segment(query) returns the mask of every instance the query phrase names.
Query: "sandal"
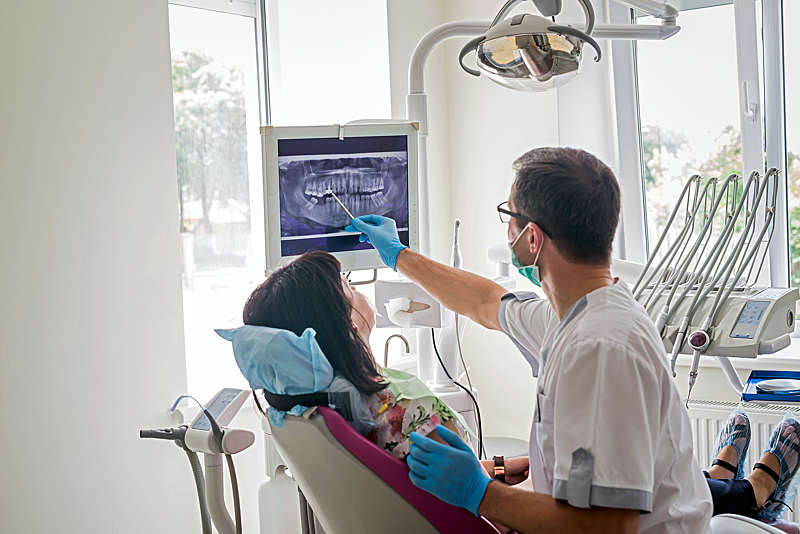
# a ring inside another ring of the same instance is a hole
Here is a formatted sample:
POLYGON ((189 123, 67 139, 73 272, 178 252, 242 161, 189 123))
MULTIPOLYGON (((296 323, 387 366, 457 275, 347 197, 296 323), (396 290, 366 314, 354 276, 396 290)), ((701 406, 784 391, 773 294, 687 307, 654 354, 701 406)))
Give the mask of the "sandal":
POLYGON ((750 425, 748 417, 740 407, 737 407, 729 416, 724 427, 720 431, 717 448, 714 455, 715 459, 712 462, 712 466, 718 465, 730 471, 736 479, 741 479, 745 478, 744 471, 744 464, 749 446, 751 435, 750 425), (725 446, 733 446, 736 450, 738 454, 738 462, 735 466, 725 461, 715 458, 725 446))
POLYGON ((794 501, 797 491, 797 483, 795 476, 800 468, 800 423, 791 413, 787 413, 774 431, 767 448, 764 452, 772 453, 780 462, 780 473, 761 463, 754 464, 754 469, 762 470, 775 480, 777 486, 773 494, 759 510, 757 514, 757 519, 768 520, 775 520, 780 518, 785 508, 793 509, 787 504, 794 501))

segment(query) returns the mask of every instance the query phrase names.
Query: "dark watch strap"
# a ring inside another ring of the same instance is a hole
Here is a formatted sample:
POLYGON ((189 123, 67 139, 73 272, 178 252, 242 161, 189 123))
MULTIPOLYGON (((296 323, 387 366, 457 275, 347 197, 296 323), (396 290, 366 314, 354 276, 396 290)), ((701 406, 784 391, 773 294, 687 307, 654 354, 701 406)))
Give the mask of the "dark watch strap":
POLYGON ((505 465, 503 456, 493 456, 494 466, 494 479, 495 479, 501 482, 505 482, 505 465))

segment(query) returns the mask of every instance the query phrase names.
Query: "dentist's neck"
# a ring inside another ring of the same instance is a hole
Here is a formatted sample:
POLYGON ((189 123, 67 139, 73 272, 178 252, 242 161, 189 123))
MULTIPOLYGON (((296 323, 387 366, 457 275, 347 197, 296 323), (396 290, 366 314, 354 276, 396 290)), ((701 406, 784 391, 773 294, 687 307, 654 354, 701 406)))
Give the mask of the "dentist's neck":
POLYGON ((584 296, 597 289, 614 284, 614 280, 612 276, 608 265, 590 265, 578 264, 567 261, 559 254, 552 254, 549 258, 547 269, 542 271, 542 287, 560 320, 574 304, 584 296))

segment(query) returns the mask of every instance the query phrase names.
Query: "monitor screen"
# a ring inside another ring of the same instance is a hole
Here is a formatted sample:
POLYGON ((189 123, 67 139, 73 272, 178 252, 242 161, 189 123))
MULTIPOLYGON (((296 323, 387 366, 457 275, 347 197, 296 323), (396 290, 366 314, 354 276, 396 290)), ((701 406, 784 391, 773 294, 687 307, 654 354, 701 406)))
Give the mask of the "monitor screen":
POLYGON ((409 152, 407 135, 378 135, 337 138, 294 138, 277 140, 278 188, 280 207, 280 255, 284 257, 298 255, 311 250, 325 250, 331 252, 340 252, 372 249, 371 245, 359 242, 358 234, 343 231, 352 220, 329 192, 333 192, 353 216, 372 214, 381 215, 395 219, 401 241, 409 245, 409 152))

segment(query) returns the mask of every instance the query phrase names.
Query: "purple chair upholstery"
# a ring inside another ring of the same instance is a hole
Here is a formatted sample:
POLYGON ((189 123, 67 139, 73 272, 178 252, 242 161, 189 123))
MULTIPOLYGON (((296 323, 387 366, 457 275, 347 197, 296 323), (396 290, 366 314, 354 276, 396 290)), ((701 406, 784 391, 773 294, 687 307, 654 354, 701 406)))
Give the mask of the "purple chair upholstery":
POLYGON ((498 530, 483 518, 476 517, 467 510, 450 505, 413 485, 408 476, 409 469, 406 464, 381 449, 361 435, 334 410, 319 406, 318 411, 322 416, 329 430, 338 442, 417 510, 441 533, 448 534, 472 533, 479 534, 498 534, 498 530))

